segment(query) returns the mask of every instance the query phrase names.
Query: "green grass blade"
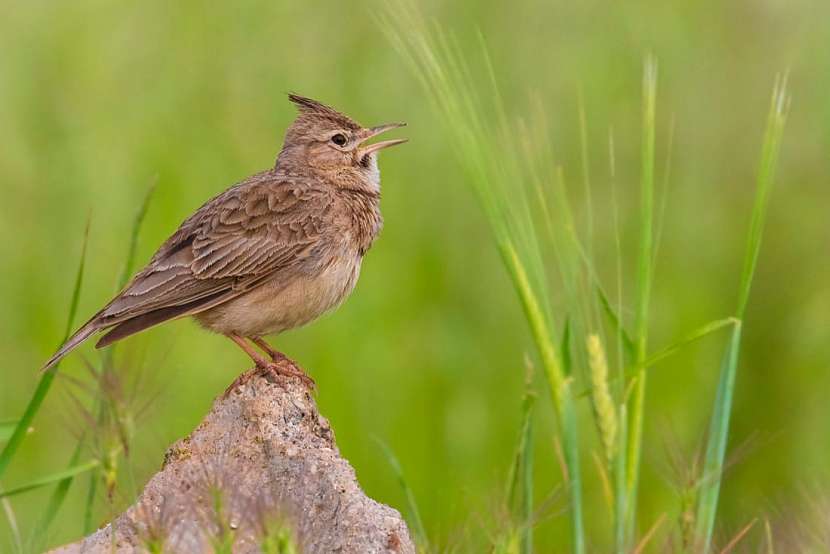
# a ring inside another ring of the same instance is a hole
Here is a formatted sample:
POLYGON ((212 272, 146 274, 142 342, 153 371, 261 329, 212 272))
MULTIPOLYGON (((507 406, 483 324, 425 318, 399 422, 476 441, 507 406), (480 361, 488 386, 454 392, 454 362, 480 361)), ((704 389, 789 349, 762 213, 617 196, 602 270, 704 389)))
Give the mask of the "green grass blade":
POLYGON ((625 356, 627 360, 633 360, 635 356, 635 346, 634 342, 623 325, 620 319, 603 290, 597 286, 597 292, 603 312, 610 323, 616 335, 621 339, 625 356))
POLYGON ((533 503, 534 499, 533 490, 534 477, 533 470, 533 424, 532 417, 528 417, 524 435, 524 448, 522 454, 522 506, 521 515, 523 524, 522 531, 522 554, 532 554, 534 550, 533 545, 533 503))
MULTIPOLYGON (((47 535, 48 530, 53 522, 68 493, 70 487, 76 475, 72 474, 65 477, 58 483, 50 498, 49 502, 41 518, 37 524, 33 536, 33 541, 44 541, 47 535)), ((84 438, 82 437, 78 442, 68 465, 70 469, 77 466, 81 454, 84 438)), ((43 544, 36 544, 36 550, 42 550, 43 544)))
POLYGON ((508 508, 518 511, 521 539, 521 553, 526 554, 532 554, 533 550, 533 417, 535 402, 535 396, 528 385, 523 397, 521 425, 519 441, 513 463, 510 470, 508 479, 507 496, 508 508))
POLYGON ((721 365, 720 376, 709 433, 700 490, 698 494, 698 504, 695 535, 698 550, 705 553, 710 551, 718 500, 723 463, 725 457, 732 400, 741 339, 741 326, 739 322, 733 329, 721 365))
POLYGON ((581 478, 578 445, 578 430, 573 401, 572 380, 565 377, 555 347, 550 339, 551 335, 543 310, 533 290, 524 267, 512 246, 506 249, 506 257, 514 285, 520 298, 542 361, 560 423, 566 462, 570 478, 569 488, 571 507, 572 547, 575 554, 582 554, 585 550, 581 478))
POLYGON ((0 498, 8 497, 40 488, 91 470, 100 465, 100 461, 96 459, 92 459, 82 464, 74 466, 65 470, 42 477, 30 482, 4 491, 0 491, 0 498))
POLYGON ((643 123, 641 153, 641 164, 640 221, 641 227, 638 265, 637 270, 638 293, 635 322, 635 359, 639 369, 637 374, 632 401, 632 421, 629 429, 627 495, 629 502, 629 529, 632 537, 636 523, 635 518, 642 444, 643 418, 646 384, 646 368, 644 364, 647 355, 648 339, 648 320, 653 272, 654 178, 657 78, 657 66, 655 60, 649 56, 645 64, 643 83, 643 123))
MULTIPOLYGON (((740 348, 742 324, 738 323, 733 329, 722 363, 705 455, 701 488, 699 492, 695 532, 696 546, 703 553, 710 553, 728 437, 730 419, 740 348)), ((757 178, 756 191, 738 295, 736 319, 743 320, 759 255, 770 192, 774 179, 789 102, 786 86, 786 78, 778 79, 772 95, 757 178)))
POLYGON ((570 375, 572 371, 571 340, 571 327, 570 318, 566 318, 564 322, 561 340, 560 341, 560 348, 563 370, 566 375, 570 375))
MULTIPOLYGON (((642 367, 646 368, 650 368, 659 362, 675 354, 684 347, 724 328, 740 324, 740 320, 731 317, 710 322, 696 329, 684 336, 676 342, 669 345, 647 357, 642 367)), ((576 395, 577 399, 586 397, 592 393, 594 387, 589 387, 576 395)), ((640 367, 635 366, 633 369, 629 369, 629 374, 633 374, 639 371, 640 367)), ((610 378, 612 382, 619 378, 615 376, 610 378)))
MULTIPOLYGON (((155 181, 148 188, 140 205, 135 215, 131 229, 126 258, 118 282, 118 290, 124 289, 133 273, 138 246, 139 235, 149 208, 150 202, 155 191, 155 181)), ((85 535, 92 532, 94 504, 97 492, 98 476, 93 472, 89 477, 89 481, 84 510, 83 526, 85 535)), ((116 345, 114 344, 106 348, 102 356, 102 367, 105 372, 113 368, 113 361, 116 345)), ((96 418, 99 425, 105 416, 106 408, 100 397, 96 397, 93 411, 97 412, 96 418)))
POLYGON ((416 544, 422 549, 426 549, 428 542, 427 536, 414 494, 406 480, 401 465, 389 446, 377 437, 373 437, 381 449, 383 454, 394 473, 405 496, 410 521, 414 530, 416 544))
MULTIPOLYGON (((0 455, 0 476, 1 478, 16 453, 44 400, 56 375, 58 367, 57 365, 51 369, 43 373, 30 401, 8 440, 0 455)), ((89 233, 90 224, 88 220, 84 232, 81 255, 76 276, 68 314, 63 343, 67 340, 71 333, 79 301, 82 285, 89 233)))
MULTIPOLYGON (((122 290, 127 284, 133 272, 137 250, 140 231, 147 213, 152 196, 155 190, 155 181, 148 188, 142 201, 135 215, 131 229, 130 238, 124 265, 118 280, 117 290, 122 290)), ((116 345, 111 345, 105 349, 102 358, 103 362, 103 366, 105 370, 111 367, 116 345)))
POLYGON ((582 500, 582 488, 578 444, 578 427, 571 389, 572 382, 569 378, 564 385, 565 390, 563 392, 562 428, 564 451, 570 479, 569 488, 570 493, 571 515, 572 549, 575 554, 583 554, 586 550, 582 500))
POLYGON ((586 218, 587 237, 586 241, 587 249, 587 259, 593 259, 594 224, 592 192, 591 188, 587 117, 584 98, 581 87, 578 94, 578 107, 581 163, 582 169, 583 185, 585 194, 586 218))
POLYGON ((151 199, 155 191, 155 181, 148 188, 142 201, 135 215, 131 230, 130 241, 128 247, 127 255, 123 269, 118 281, 118 287, 120 291, 126 284, 133 272, 138 244, 139 233, 148 210, 151 199))
POLYGON ((627 538, 628 497, 627 492, 627 472, 626 465, 627 457, 625 449, 628 440, 627 433, 628 420, 625 405, 621 404, 619 414, 619 435, 617 452, 615 458, 614 470, 615 484, 615 520, 614 524, 615 550, 616 554, 624 554, 628 553, 627 538))
POLYGON ((725 327, 739 325, 741 321, 733 317, 730 317, 710 322, 692 331, 674 343, 661 349, 648 357, 642 365, 646 368, 650 367, 674 354, 680 349, 717 331, 725 327))
POLYGON ((89 535, 94 530, 93 525, 93 514, 99 476, 93 471, 89 476, 89 483, 88 485, 84 508, 83 527, 83 535, 89 535))
POLYGON ((786 76, 778 79, 773 92, 758 172, 755 201, 753 207, 739 291, 736 315, 741 320, 744 316, 759 255, 771 188, 774 181, 783 133, 789 107, 789 97, 787 91, 786 76))
POLYGON ((561 418, 563 411, 563 399, 565 392, 566 381, 562 366, 551 338, 552 335, 544 309, 535 293, 525 267, 512 244, 505 244, 502 251, 516 290, 520 299, 544 368, 551 391, 557 413, 561 418))
POLYGON ((13 544, 13 552, 16 554, 24 554, 25 552, 18 524, 16 515, 9 500, 5 498, 0 499, 0 504, 9 527, 13 544))

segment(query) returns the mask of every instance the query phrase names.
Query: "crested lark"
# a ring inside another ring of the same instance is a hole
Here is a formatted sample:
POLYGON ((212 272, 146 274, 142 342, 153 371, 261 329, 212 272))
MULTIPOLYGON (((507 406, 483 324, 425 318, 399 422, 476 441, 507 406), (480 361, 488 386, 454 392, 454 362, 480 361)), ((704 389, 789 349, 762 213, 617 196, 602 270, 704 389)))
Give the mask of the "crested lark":
POLYGON ((49 359, 44 368, 48 369, 95 332, 108 331, 96 344, 98 348, 163 322, 193 315, 203 327, 229 337, 252 358, 259 369, 307 378, 297 367, 290 371, 276 363, 286 357, 269 346, 261 337, 304 325, 337 306, 352 292, 357 280, 363 257, 383 226, 379 208, 380 178, 376 155, 381 149, 405 142, 405 138, 365 144, 372 137, 405 124, 395 123, 367 128, 322 103, 292 94, 288 96, 300 112, 286 133, 284 144, 274 168, 252 176, 205 203, 162 245, 149 262, 118 295, 88 321, 49 359), (270 356, 269 362, 251 343, 270 356))

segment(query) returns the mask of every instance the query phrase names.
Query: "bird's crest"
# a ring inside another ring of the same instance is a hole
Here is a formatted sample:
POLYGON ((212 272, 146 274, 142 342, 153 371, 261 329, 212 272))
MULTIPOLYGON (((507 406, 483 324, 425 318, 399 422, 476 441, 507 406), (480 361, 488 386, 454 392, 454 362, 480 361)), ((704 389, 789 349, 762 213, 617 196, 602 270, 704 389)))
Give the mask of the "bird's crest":
POLYGON ((337 126, 346 129, 358 130, 362 127, 349 117, 326 105, 318 101, 292 93, 289 93, 289 100, 296 105, 301 115, 309 118, 318 119, 323 119, 332 122, 337 126))

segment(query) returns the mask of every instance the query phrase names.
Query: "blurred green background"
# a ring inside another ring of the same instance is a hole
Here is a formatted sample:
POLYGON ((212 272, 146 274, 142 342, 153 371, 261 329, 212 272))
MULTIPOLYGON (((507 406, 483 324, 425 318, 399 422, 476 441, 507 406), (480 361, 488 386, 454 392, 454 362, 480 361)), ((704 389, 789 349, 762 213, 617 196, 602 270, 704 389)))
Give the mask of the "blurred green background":
MULTIPOLYGON (((367 493, 402 510, 404 497, 373 437, 386 441, 399 458, 434 542, 448 544, 490 534, 518 433, 526 354, 534 351, 518 303, 436 114, 372 17, 380 5, 354 2, 151 2, 0 2, 0 261, 0 354, 0 419, 18 418, 38 380, 38 368, 60 341, 86 219, 92 218, 88 262, 79 318, 93 314, 114 292, 135 212, 152 182, 158 184, 139 241, 139 264, 203 201, 250 174, 271 166, 295 111, 284 95, 291 90, 332 104, 366 125, 403 119, 410 144, 382 155, 384 232, 367 257, 356 293, 336 313, 273 342, 310 371, 319 386, 318 401, 367 493)), ((553 155, 573 184, 581 182, 578 97, 584 97, 596 213, 610 214, 609 136, 613 136, 625 272, 631 268, 636 219, 642 60, 651 51, 659 61, 658 176, 662 180, 671 142, 671 158, 652 313, 652 345, 665 345, 699 324, 728 315, 734 304, 764 120, 775 74, 789 69, 792 106, 758 274, 747 318, 733 422, 732 449, 748 444, 728 472, 722 496, 721 528, 733 533, 755 516, 785 519, 811 503, 813 489, 828 490, 830 345, 830 93, 830 3, 816 1, 582 2, 517 0, 512 2, 425 2, 420 10, 455 35, 469 57, 478 56, 477 29, 488 44, 505 99, 513 115, 529 114, 533 97, 543 101, 552 131, 553 155)), ((141 417, 129 463, 138 487, 158 468, 167 445, 192 430, 224 387, 250 363, 229 341, 206 334, 187 320, 162 326, 123 343, 118 359, 146 373, 149 391, 161 391, 141 417)), ((646 527, 662 513, 677 518, 679 477, 669 461, 675 454, 690 461, 707 424, 724 337, 714 336, 654 368, 648 391, 641 520, 646 527)), ((8 487, 64 467, 85 425, 60 378, 2 485, 8 487)), ((561 480, 551 437, 549 398, 541 393, 536 453, 538 495, 547 495, 561 480)), ((80 536, 86 478, 77 481, 48 542, 54 545, 80 536)), ((49 493, 40 491, 12 499, 23 534, 30 531, 49 493)), ((594 244, 604 275, 614 279, 612 222, 599 219, 594 244)), ((564 550, 566 526, 556 515, 539 526, 541 552, 564 550)), ((589 513, 606 513, 591 460, 584 456, 589 513)), ((131 502, 134 489, 125 484, 110 504, 101 496, 96 522, 131 502)), ((84 376, 83 357, 98 359, 89 345, 63 363, 62 374, 84 376)), ((0 551, 11 545, 8 525, 0 523, 0 551)))

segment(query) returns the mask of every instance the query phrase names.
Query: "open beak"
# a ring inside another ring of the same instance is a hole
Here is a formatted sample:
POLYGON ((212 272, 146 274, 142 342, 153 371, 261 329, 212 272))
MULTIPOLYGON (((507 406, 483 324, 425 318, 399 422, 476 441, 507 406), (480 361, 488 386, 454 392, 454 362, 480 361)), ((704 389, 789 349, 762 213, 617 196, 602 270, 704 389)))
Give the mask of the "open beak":
POLYGON ((361 158, 367 155, 381 150, 385 148, 393 146, 407 142, 408 139, 395 139, 383 141, 367 145, 363 145, 364 142, 389 130, 405 126, 405 123, 390 123, 370 128, 367 130, 361 142, 361 146, 358 151, 361 158))

